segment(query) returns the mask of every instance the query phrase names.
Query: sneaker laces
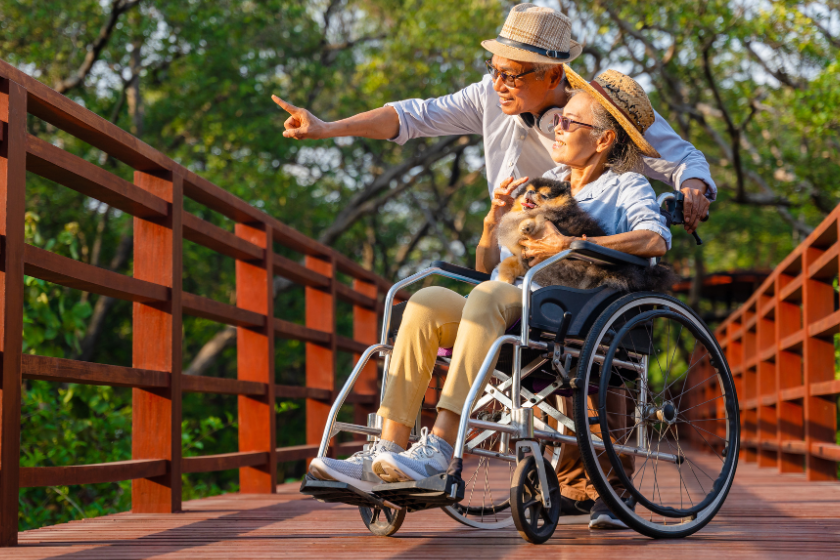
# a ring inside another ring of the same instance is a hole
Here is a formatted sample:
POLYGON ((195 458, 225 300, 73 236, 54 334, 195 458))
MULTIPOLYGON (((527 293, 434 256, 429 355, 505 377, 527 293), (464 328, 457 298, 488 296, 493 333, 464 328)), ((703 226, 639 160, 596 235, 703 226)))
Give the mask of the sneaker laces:
POLYGON ((423 427, 421 430, 421 438, 411 446, 411 448, 407 451, 406 456, 410 458, 431 458, 439 451, 429 440, 430 435, 427 427, 423 427))
POLYGON ((380 450, 382 446, 381 440, 377 440, 370 445, 367 449, 363 449, 355 453, 348 457, 347 461, 352 462, 361 462, 367 458, 371 458, 377 454, 380 450))

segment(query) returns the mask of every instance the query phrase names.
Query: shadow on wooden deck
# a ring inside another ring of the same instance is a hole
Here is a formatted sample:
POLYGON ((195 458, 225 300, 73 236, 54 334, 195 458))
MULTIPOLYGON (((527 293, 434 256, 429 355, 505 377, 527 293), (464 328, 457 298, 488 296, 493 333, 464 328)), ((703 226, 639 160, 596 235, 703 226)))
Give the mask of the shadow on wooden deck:
POLYGON ((560 525, 551 541, 539 547, 525 543, 514 530, 483 531, 462 527, 438 510, 410 514, 396 538, 372 537, 363 525, 356 509, 344 505, 322 504, 297 493, 297 484, 280 485, 276 495, 226 495, 185 503, 185 513, 173 515, 119 514, 20 533, 20 547, 8 550, 9 558, 79 560, 86 559, 193 558, 362 558, 369 560, 384 558, 487 559, 544 557, 549 558, 650 558, 652 554, 665 558, 681 557, 748 558, 835 558, 840 547, 840 483, 808 483, 802 475, 783 475, 742 462, 728 500, 714 521, 698 534, 683 540, 654 541, 630 531, 615 532, 591 531, 584 525, 560 525))

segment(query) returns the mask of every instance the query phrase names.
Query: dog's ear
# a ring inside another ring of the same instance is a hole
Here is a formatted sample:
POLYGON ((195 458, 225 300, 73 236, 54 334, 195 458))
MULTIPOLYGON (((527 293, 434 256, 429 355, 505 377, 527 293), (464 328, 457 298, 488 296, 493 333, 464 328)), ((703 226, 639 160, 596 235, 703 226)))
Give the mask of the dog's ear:
POLYGON ((552 187, 552 197, 567 196, 571 196, 571 184, 567 181, 554 181, 552 187))

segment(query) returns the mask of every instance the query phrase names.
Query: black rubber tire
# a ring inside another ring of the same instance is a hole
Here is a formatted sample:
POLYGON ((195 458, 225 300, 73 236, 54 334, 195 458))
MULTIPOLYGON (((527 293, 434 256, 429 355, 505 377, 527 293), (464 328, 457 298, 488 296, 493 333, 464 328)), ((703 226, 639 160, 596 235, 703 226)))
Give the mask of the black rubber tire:
POLYGON ((377 536, 390 536, 396 533, 401 526, 405 518, 406 513, 405 509, 394 510, 389 508, 381 509, 377 507, 371 508, 362 506, 358 508, 363 521, 371 533, 377 536))
MULTIPOLYGON (((590 330, 580 354, 579 368, 587 368, 599 346, 599 335, 612 321, 613 316, 628 304, 641 299, 654 298, 677 308, 683 313, 694 318, 706 332, 707 347, 713 355, 718 371, 732 397, 727 403, 727 414, 731 415, 732 433, 728 461, 731 465, 727 478, 718 491, 722 497, 715 506, 705 512, 703 519, 690 523, 681 531, 676 525, 666 530, 662 530, 639 517, 630 506, 615 494, 602 472, 594 449, 590 444, 587 430, 580 430, 577 435, 582 461, 592 483, 602 499, 618 517, 631 528, 642 534, 652 538, 683 538, 700 530, 717 514, 731 487, 737 465, 740 440, 740 425, 734 381, 723 353, 715 338, 697 314, 676 298, 662 294, 646 292, 629 294, 617 300, 601 313, 590 330)), ((580 382, 574 394, 574 418, 576 425, 586 426, 589 422, 588 387, 591 382, 588 371, 583 371, 578 378, 580 382)))
POLYGON ((543 506, 535 459, 533 456, 529 456, 519 463, 513 474, 511 490, 510 505, 515 526, 522 538, 533 544, 541 544, 547 541, 553 534, 559 521, 561 513, 561 501, 559 483, 555 472, 550 462, 541 457, 539 458, 544 461, 551 503, 551 507, 547 509, 543 506), (539 526, 540 519, 544 525, 539 526))

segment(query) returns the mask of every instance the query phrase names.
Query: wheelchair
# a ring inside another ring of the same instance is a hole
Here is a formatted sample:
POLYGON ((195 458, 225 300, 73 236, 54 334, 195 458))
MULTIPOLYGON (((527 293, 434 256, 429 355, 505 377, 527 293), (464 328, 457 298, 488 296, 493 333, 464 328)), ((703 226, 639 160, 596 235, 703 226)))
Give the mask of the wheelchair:
MULTIPOLYGON (((550 539, 561 519, 561 489, 555 469, 565 453, 576 446, 590 482, 611 511, 630 528, 651 538, 686 538, 706 526, 720 509, 732 485, 738 461, 740 437, 739 407, 732 373, 713 334, 693 310, 677 299, 660 293, 622 293, 606 287, 584 290, 552 285, 532 290, 535 274, 562 259, 579 259, 605 266, 632 264, 645 268, 651 261, 578 240, 568 249, 530 269, 524 278, 521 320, 492 344, 468 395, 448 470, 419 481, 377 484, 369 494, 343 482, 317 480, 307 474, 299 490, 323 502, 337 502, 358 506, 364 523, 375 536, 395 535, 408 512, 437 508, 464 525, 480 529, 500 529, 514 526, 526 541, 538 544, 550 539)), ((381 434, 381 418, 371 413, 366 426, 336 421, 338 413, 366 363, 378 352, 384 357, 381 399, 384 394, 393 342, 405 304, 393 305, 397 291, 435 275, 476 285, 489 279, 489 275, 437 260, 428 268, 396 283, 386 295, 381 340, 364 351, 332 406, 317 455, 326 456, 331 438, 342 432, 366 435, 371 442, 381 434)), ((658 198, 667 225, 682 223, 682 193, 668 193, 658 198)), ((439 352, 438 363, 445 368, 450 360, 445 352, 439 352)), ((418 440, 420 414, 410 440, 418 440)))

